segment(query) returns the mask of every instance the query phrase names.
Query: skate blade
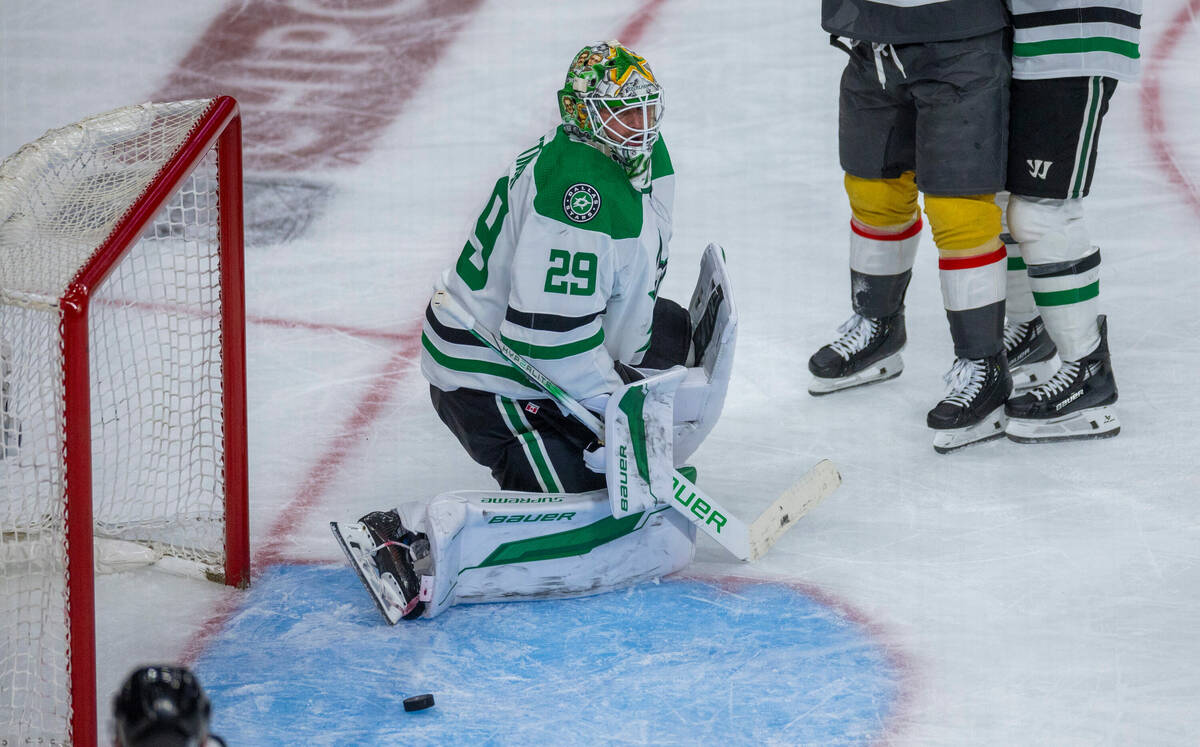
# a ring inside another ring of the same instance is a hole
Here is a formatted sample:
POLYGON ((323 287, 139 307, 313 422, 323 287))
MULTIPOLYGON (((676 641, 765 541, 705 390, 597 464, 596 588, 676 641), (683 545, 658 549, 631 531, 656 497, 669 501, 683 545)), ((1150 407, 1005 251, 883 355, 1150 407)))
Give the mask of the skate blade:
POLYGON ((1039 386, 1053 376, 1061 367, 1061 361, 1055 353, 1047 360, 1023 364, 1011 370, 1014 392, 1021 392, 1039 386))
POLYGON ((1044 443, 1058 441, 1095 439, 1117 436, 1120 431, 1120 424, 1114 406, 1108 405, 1087 409, 1057 418, 1044 420, 1010 418, 1005 432, 1010 440, 1021 443, 1044 443))
POLYGON ((903 363, 900 353, 896 353, 854 374, 839 378, 825 378, 814 376, 808 388, 808 392, 815 397, 846 389, 889 380, 900 375, 903 369, 903 363))
POLYGON ((380 612, 390 625, 394 625, 413 609, 420 600, 416 598, 406 603, 395 580, 390 573, 380 573, 372 557, 373 541, 369 533, 361 523, 348 523, 340 526, 337 522, 330 522, 331 530, 380 612))
POLYGON ((1003 437, 1006 432, 1006 417, 1002 406, 997 408, 975 425, 954 429, 934 430, 933 447, 938 454, 948 453, 968 445, 1003 437))

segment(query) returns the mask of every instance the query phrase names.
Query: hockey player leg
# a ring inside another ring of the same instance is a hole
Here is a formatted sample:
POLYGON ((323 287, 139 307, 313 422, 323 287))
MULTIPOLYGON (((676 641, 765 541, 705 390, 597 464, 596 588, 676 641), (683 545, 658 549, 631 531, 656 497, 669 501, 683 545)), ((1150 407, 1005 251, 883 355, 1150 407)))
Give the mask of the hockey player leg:
POLYGON ((910 171, 898 179, 862 179, 846 174, 845 183, 854 217, 851 222, 850 245, 851 298, 854 314, 838 328, 839 337, 821 348, 810 358, 809 369, 813 376, 809 386, 810 394, 819 395, 894 378, 902 372, 903 364, 900 352, 906 342, 903 305, 923 225, 916 207, 917 191, 913 175, 910 171))
POLYGON ((1106 320, 1098 314, 1100 251, 1090 243, 1083 220, 1082 199, 1058 200, 1012 196, 1009 221, 1016 238, 1020 239, 1035 301, 1064 362, 1054 376, 1009 403, 1006 411, 1010 420, 1008 431, 1013 440, 1032 442, 1107 437, 1120 432, 1115 407, 1117 392, 1108 349, 1106 320))
POLYGON ((974 197, 950 198, 927 196, 926 205, 939 249, 939 269, 944 303, 954 342, 956 359, 946 376, 947 390, 942 400, 928 413, 927 424, 934 432, 933 446, 936 452, 945 453, 969 444, 1004 436, 1004 404, 1011 392, 1012 385, 1004 352, 1003 331, 1007 255, 999 240, 999 210, 989 195, 974 197))
POLYGON ((1004 233, 1000 236, 1007 253, 1007 267, 1006 314, 1004 332, 1004 345, 1015 392, 1023 391, 1044 382, 1057 371, 1060 365, 1056 348, 1045 327, 1033 297, 1027 270, 1021 251, 1020 243, 1007 231, 1007 213, 1008 193, 1002 193, 997 200, 1005 211, 1004 233))

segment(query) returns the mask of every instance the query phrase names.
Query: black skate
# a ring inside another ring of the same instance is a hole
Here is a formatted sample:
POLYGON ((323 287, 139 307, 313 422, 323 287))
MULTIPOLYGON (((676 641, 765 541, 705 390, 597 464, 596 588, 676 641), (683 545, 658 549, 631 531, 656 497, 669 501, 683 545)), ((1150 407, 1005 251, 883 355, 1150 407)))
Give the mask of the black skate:
POLYGON ((903 371, 903 362, 899 353, 906 343, 906 334, 903 310, 890 316, 874 319, 855 314, 839 327, 840 338, 820 348, 809 360, 809 370, 814 376, 808 390, 810 394, 817 396, 853 387, 888 380, 897 376, 903 371))
POLYGON ((368 513, 356 523, 341 525, 331 521, 331 529, 380 611, 391 625, 402 619, 413 619, 419 617, 425 609, 425 602, 420 599, 420 578, 417 572, 418 565, 427 565, 430 549, 426 535, 406 530, 396 511, 368 513))
POLYGON ((958 358, 945 377, 948 388, 947 395, 927 414, 927 426, 935 430, 933 445, 937 453, 946 453, 976 442, 997 438, 1005 434, 1004 404, 1013 390, 1005 356, 1002 352, 988 358, 974 359, 958 358))
POLYGON ((1006 407, 1008 437, 1016 442, 1029 443, 1113 437, 1119 433, 1120 425, 1114 408, 1118 397, 1107 341, 1107 318, 1102 314, 1098 318, 1100 342, 1096 350, 1079 360, 1065 363, 1057 373, 1043 384, 1010 401, 1006 407))
POLYGON ((1042 318, 1039 316, 1027 322, 1022 323, 1006 322, 1004 329, 1004 342, 1014 391, 1021 391, 1040 385, 1049 379, 1058 369, 1060 362, 1057 357, 1056 347, 1046 330, 1042 318))

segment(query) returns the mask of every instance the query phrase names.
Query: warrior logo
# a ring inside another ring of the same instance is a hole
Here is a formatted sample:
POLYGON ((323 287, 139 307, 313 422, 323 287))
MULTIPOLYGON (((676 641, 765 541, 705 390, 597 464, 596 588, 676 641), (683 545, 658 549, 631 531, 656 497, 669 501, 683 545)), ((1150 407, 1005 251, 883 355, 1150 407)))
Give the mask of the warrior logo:
POLYGON ((599 192, 589 184, 583 183, 577 183, 567 189, 563 201, 563 208, 565 213, 570 220, 577 223, 584 223, 594 218, 601 206, 601 198, 599 192))
POLYGON ((1044 180, 1048 177, 1048 172, 1053 162, 1041 160, 1027 159, 1027 163, 1031 176, 1044 180))

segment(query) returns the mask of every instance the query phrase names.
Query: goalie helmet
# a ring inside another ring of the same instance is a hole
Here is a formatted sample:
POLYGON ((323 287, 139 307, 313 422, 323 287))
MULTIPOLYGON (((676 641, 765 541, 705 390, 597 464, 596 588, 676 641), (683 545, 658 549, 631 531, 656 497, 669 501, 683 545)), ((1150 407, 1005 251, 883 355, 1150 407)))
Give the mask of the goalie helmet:
POLYGON ((558 92, 559 106, 564 127, 568 133, 607 152, 623 167, 632 180, 648 172, 651 152, 658 138, 659 128, 664 111, 663 91, 645 59, 614 40, 590 45, 579 51, 569 67, 563 88, 558 92))
POLYGON ((114 701, 115 744, 121 747, 188 747, 205 745, 208 741, 211 704, 193 673, 184 667, 166 666, 148 666, 137 669, 129 675, 114 701))

